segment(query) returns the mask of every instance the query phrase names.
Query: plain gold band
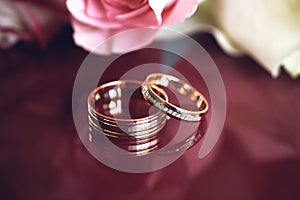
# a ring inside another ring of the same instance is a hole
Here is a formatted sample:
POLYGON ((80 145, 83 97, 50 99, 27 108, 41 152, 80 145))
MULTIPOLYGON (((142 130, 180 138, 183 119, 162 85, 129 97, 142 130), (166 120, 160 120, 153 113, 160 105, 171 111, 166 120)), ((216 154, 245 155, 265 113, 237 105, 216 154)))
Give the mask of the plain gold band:
MULTIPOLYGON (((112 90, 118 91, 116 93, 121 92, 122 88, 126 88, 127 84, 132 84, 135 86, 139 87, 142 85, 142 81, 129 80, 120 80, 107 83, 100 86, 90 93, 88 100, 88 114, 89 124, 91 129, 97 132, 103 133, 107 136, 114 138, 127 138, 141 141, 146 139, 148 137, 149 139, 153 137, 160 132, 166 123, 167 117, 165 113, 159 110, 155 113, 145 117, 139 118, 128 119, 124 118, 115 118, 104 114, 97 111, 95 105, 97 101, 101 101, 101 94, 109 93, 112 90)), ((161 98, 168 100, 167 94, 159 88, 154 87, 154 91, 158 93, 161 98)), ((109 100, 112 98, 108 97, 106 98, 109 100)))

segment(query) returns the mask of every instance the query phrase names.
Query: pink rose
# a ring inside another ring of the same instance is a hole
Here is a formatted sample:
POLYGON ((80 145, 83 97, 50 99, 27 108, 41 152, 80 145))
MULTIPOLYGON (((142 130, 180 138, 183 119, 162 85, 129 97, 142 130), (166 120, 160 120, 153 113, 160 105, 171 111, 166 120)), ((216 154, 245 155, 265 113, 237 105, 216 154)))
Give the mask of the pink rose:
POLYGON ((175 24, 183 21, 194 13, 200 0, 67 0, 67 6, 73 17, 72 23, 74 30, 73 36, 76 44, 90 51, 94 49, 112 35, 128 30, 139 28, 151 27, 154 31, 145 31, 145 29, 137 29, 136 31, 117 37, 109 44, 106 43, 96 50, 95 53, 101 54, 120 53, 127 52, 144 46, 151 42, 154 38, 158 28, 167 25, 175 24))
POLYGON ((64 0, 41 1, 35 0, 20 1, 8 0, 2 0, 0 8, 0 48, 5 49, 11 47, 19 41, 24 41, 28 42, 35 41, 39 42, 42 47, 44 47, 49 39, 58 29, 62 25, 64 21, 67 21, 68 16, 65 9, 64 0))

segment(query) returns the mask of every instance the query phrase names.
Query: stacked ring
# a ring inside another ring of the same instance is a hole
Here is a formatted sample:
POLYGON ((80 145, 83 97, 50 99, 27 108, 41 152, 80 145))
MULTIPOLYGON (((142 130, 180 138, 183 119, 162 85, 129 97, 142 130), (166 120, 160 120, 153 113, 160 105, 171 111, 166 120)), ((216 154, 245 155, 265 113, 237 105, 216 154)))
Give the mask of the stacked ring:
POLYGON ((148 75, 143 83, 142 88, 142 92, 145 98, 153 104, 158 108, 168 114, 177 118, 188 121, 201 121, 201 115, 208 111, 208 103, 204 96, 200 92, 190 85, 174 76, 163 74, 157 73, 148 75), (179 93, 180 94, 185 96, 194 103, 198 110, 190 110, 184 109, 173 104, 169 102, 165 99, 161 98, 157 92, 157 89, 154 90, 154 86, 156 89, 158 84, 158 86, 163 86, 179 93))
MULTIPOLYGON (((100 86, 90 93, 88 100, 88 114, 90 134, 91 138, 95 139, 99 134, 103 134, 112 139, 118 139, 118 141, 128 144, 128 150, 131 151, 144 150, 140 147, 150 148, 150 146, 156 145, 158 134, 164 126, 167 120, 166 114, 157 109, 153 114, 148 114, 150 106, 146 101, 135 101, 140 95, 142 100, 141 89, 142 82, 131 80, 121 80, 107 83, 100 86), (129 108, 131 97, 135 95, 136 99, 133 99, 132 105, 133 104, 136 111, 132 113, 138 116, 132 116, 131 118, 129 108), (142 102, 143 105, 138 108, 138 104, 142 102), (140 113, 143 109, 144 113, 140 113), (135 112, 140 112, 139 115, 135 112), (135 92, 139 92, 136 95, 135 92)), ((156 87, 155 92, 164 99, 168 100, 166 93, 162 90, 156 87)))

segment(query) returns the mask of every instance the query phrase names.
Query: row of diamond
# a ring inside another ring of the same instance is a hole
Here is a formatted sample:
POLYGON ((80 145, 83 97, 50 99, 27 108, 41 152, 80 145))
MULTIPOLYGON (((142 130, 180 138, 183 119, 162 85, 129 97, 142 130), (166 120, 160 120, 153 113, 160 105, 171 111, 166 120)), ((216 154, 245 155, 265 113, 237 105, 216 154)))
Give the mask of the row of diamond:
POLYGON ((147 99, 148 100, 159 109, 175 117, 179 118, 183 120, 190 121, 200 121, 201 119, 202 118, 198 115, 185 114, 179 113, 168 107, 164 105, 158 101, 154 98, 152 96, 149 92, 147 87, 144 83, 142 86, 142 92, 143 94, 147 99))

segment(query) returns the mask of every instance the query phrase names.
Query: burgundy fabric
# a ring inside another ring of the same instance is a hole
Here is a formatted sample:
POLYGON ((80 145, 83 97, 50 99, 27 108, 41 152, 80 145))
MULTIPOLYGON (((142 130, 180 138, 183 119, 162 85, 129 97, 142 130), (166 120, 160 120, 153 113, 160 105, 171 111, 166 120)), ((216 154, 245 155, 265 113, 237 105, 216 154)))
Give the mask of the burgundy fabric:
POLYGON ((20 45, 10 50, 0 52, 0 199, 48 200, 131 199, 192 199, 206 199, 215 200, 222 199, 267 200, 286 199, 293 200, 300 199, 300 100, 300 79, 293 80, 284 73, 277 79, 272 79, 269 74, 249 58, 233 58, 224 54, 210 36, 198 34, 195 38, 209 53, 217 64, 223 78, 227 95, 227 112, 225 125, 220 139, 211 153, 201 161, 198 157, 200 143, 185 153, 183 157, 164 169, 150 173, 133 174, 116 171, 102 164, 90 155, 82 144, 76 132, 72 117, 71 103, 72 87, 78 69, 87 53, 74 45, 70 39, 72 34, 67 30, 45 50, 20 45))

